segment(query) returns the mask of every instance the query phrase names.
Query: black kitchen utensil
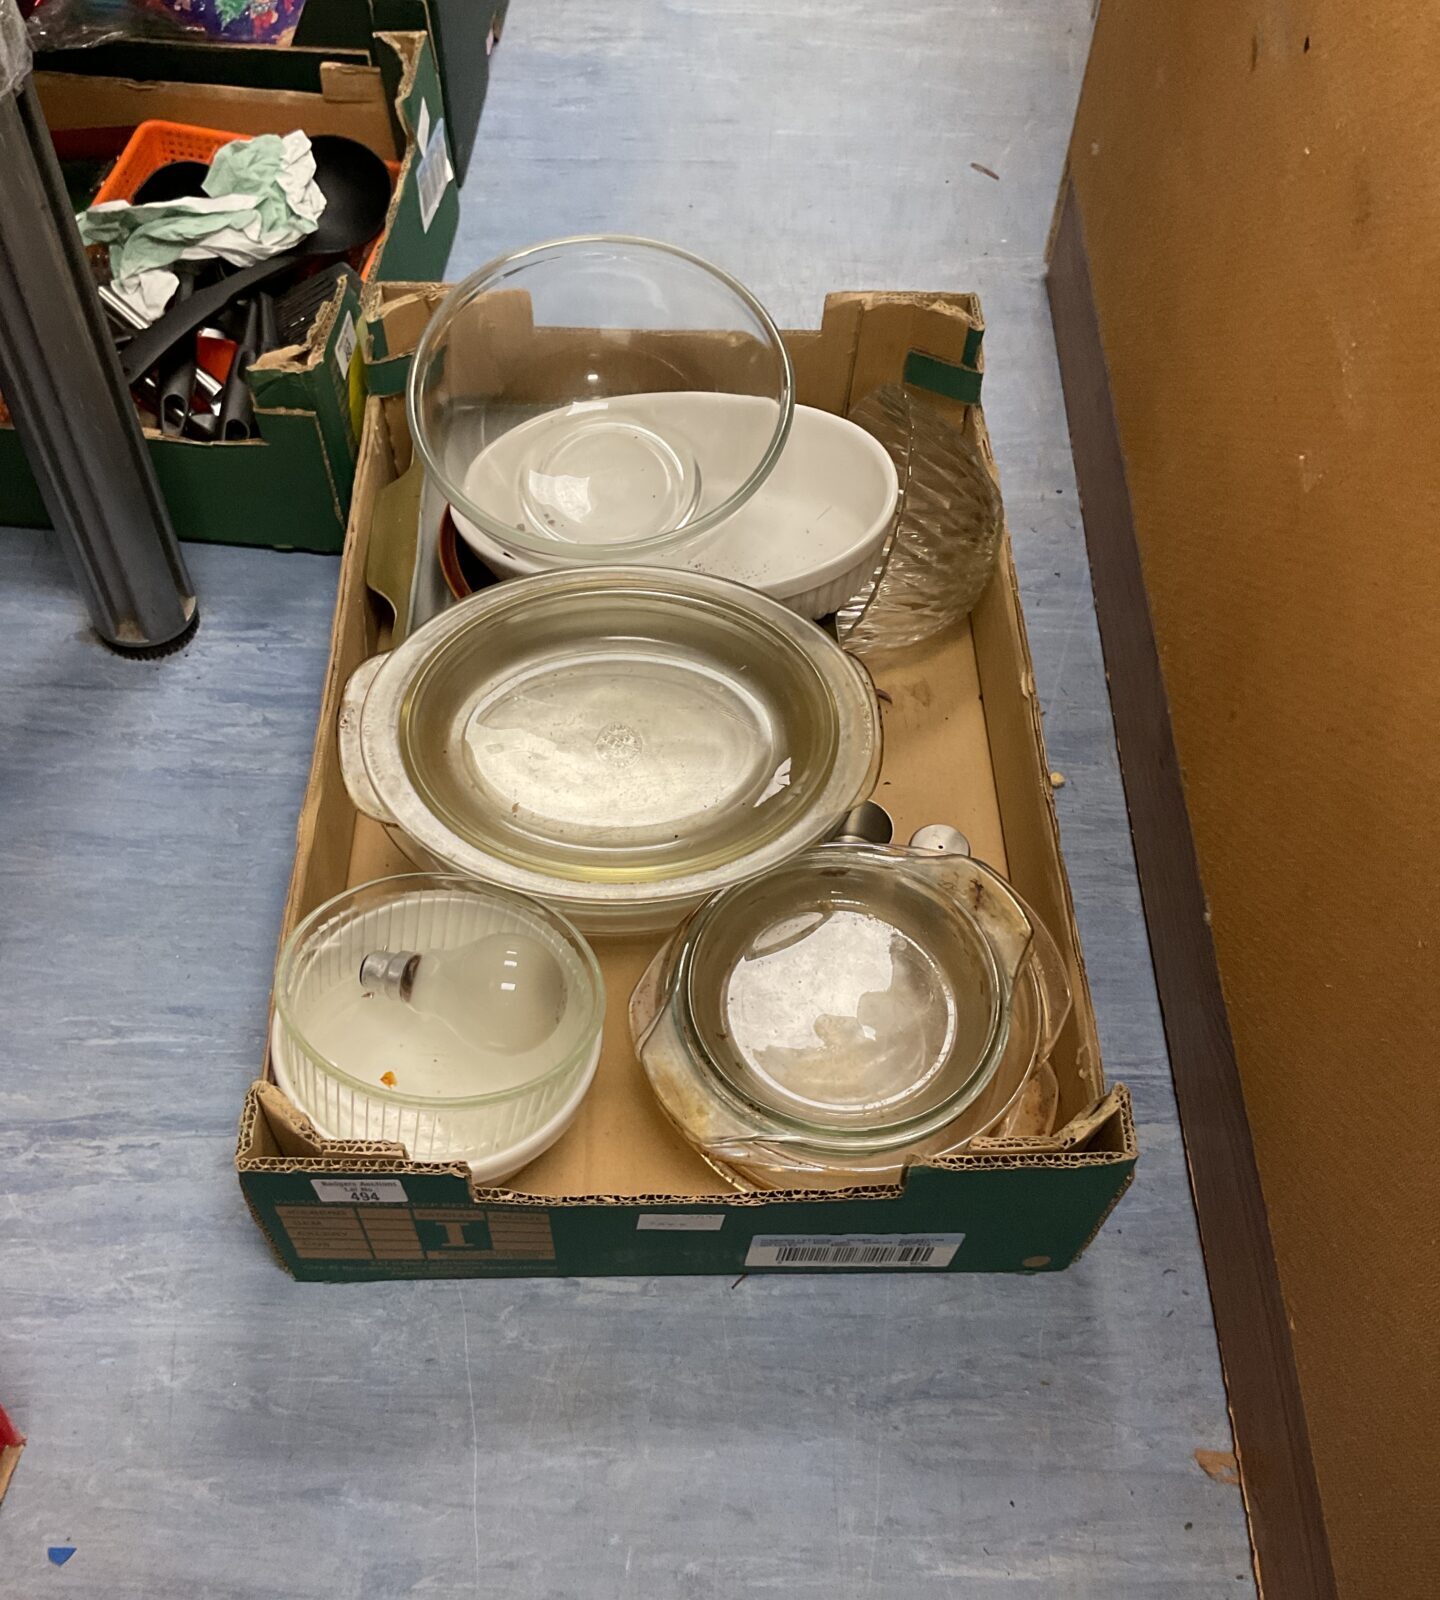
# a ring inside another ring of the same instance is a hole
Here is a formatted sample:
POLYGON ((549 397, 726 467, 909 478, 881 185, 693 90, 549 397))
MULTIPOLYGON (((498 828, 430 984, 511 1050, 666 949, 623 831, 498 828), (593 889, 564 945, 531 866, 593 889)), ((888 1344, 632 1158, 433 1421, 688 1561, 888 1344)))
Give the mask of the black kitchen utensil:
POLYGON ((361 285, 360 276, 344 262, 338 262, 322 268, 291 287, 276 300, 277 338, 274 347, 305 344, 319 311, 334 299, 337 288, 342 281, 350 281, 358 297, 361 285))
POLYGON ((183 160, 163 164, 148 176, 137 189, 131 199, 132 204, 162 203, 181 198, 198 197, 204 194, 203 184, 209 170, 206 162, 183 160))
MULTIPOLYGON (((178 341, 158 364, 155 371, 157 411, 162 431, 172 437, 181 435, 190 410, 196 374, 194 339, 178 341)), ((205 162, 185 160, 166 163, 152 172, 137 189, 132 198, 132 204, 160 203, 204 194, 204 181, 210 170, 205 162)), ((178 286, 171 307, 184 303, 193 293, 198 275, 191 264, 179 263, 177 267, 178 286)))
POLYGON ((312 140, 317 182, 327 201, 316 230, 295 248, 239 271, 169 309, 147 329, 138 334, 119 355, 126 380, 132 382, 157 363, 179 340, 215 318, 225 305, 290 270, 306 259, 346 254, 373 239, 383 228, 391 197, 391 176, 383 160, 367 147, 344 137, 323 135, 312 140))
MULTIPOLYGON (((190 411, 196 376, 195 344, 193 335, 174 344, 156 368, 157 406, 162 433, 173 437, 181 434, 190 411)), ((178 285, 171 303, 174 307, 185 303, 193 293, 196 279, 192 273, 178 274, 178 285)))
POLYGON ((260 343, 258 349, 259 354, 267 353, 279 347, 278 315, 275 299, 269 291, 260 291, 257 296, 260 309, 260 343))
POLYGON ((374 239, 382 231, 389 209, 393 184, 387 165, 373 150, 357 141, 335 135, 318 135, 312 139, 312 150, 316 163, 316 181, 327 201, 319 220, 316 232, 300 247, 308 255, 342 255, 374 239))
POLYGON ((223 441, 232 442, 249 438, 253 427, 253 395, 246 378, 248 368, 259 352, 261 339, 261 309, 258 295, 251 297, 247 304, 243 327, 220 400, 218 437, 223 441))

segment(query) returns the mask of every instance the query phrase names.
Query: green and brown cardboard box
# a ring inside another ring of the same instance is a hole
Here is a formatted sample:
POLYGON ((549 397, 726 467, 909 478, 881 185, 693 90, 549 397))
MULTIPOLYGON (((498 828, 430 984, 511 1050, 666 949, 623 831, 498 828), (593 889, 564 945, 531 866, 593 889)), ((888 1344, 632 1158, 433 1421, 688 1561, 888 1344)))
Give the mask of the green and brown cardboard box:
MULTIPOLYGON (((243 442, 202 443, 150 435, 148 446, 176 529, 182 539, 328 552, 341 549, 350 508, 363 402, 363 364, 358 357, 359 297, 342 288, 317 319, 305 345, 263 356, 250 373, 260 438, 243 442)), ((443 270, 458 222, 458 199, 445 141, 440 93, 429 42, 424 33, 399 33, 379 40, 399 69, 394 95, 375 67, 336 68, 317 94, 37 73, 36 85, 51 128, 128 127, 153 117, 244 133, 304 131, 342 134, 362 141, 401 168, 371 277, 429 276, 443 270)), ((0 428, 0 525, 45 526, 49 520, 13 428, 0 428)))
MULTIPOLYGON (((298 1278, 337 1281, 410 1277, 770 1272, 812 1270, 1040 1271, 1061 1269, 1078 1257, 1130 1183, 1137 1155, 1127 1091, 1106 1086, 1059 840, 1028 647, 1008 543, 995 579, 962 630, 901 660, 875 667, 885 723, 885 754, 877 795, 894 815, 900 837, 933 820, 959 825, 982 857, 1008 875, 1058 939, 1076 1000, 1053 1060, 1059 1104, 1054 1133, 1026 1133, 1026 1120, 954 1157, 915 1162, 895 1187, 740 1194, 708 1167, 661 1115, 630 1047, 626 1001, 659 940, 597 941, 608 997, 604 1050, 595 1083, 562 1139, 502 1187, 477 1188, 466 1167, 409 1161, 402 1146, 324 1139, 272 1081, 256 1082, 244 1103, 237 1152, 238 1178, 255 1218, 284 1267, 298 1278)), ((406 358, 442 290, 434 284, 379 284, 367 289, 369 342, 381 394, 371 395, 337 602, 326 686, 282 934, 346 887, 413 868, 379 826, 354 811, 339 772, 336 723, 342 689, 355 668, 389 643, 389 614, 365 583, 377 501, 413 464, 401 393, 406 358)), ((979 405, 981 317, 976 299, 965 295, 843 294, 829 297, 821 329, 787 334, 801 402, 842 413, 876 385, 903 377, 924 385, 989 460, 989 443, 979 405)))
POLYGON ((425 32, 429 38, 439 77, 444 116, 455 171, 462 182, 471 159, 488 86, 490 56, 503 26, 509 0, 307 0, 293 43, 287 47, 225 43, 190 37, 121 40, 89 48, 44 53, 38 65, 45 71, 106 77, 314 93, 323 92, 325 77, 340 68, 373 67, 381 71, 393 96, 399 89, 399 70, 380 37, 387 32, 425 32))

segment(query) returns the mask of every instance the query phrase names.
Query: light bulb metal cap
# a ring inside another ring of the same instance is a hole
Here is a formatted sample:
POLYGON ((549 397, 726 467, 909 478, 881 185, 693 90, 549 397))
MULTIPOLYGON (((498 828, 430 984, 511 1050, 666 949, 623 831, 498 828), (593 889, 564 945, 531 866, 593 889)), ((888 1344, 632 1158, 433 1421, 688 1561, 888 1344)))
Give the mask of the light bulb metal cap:
POLYGON ((421 958, 420 953, 379 951, 366 955, 360 963, 359 980, 363 989, 406 1001, 410 1001, 421 958))

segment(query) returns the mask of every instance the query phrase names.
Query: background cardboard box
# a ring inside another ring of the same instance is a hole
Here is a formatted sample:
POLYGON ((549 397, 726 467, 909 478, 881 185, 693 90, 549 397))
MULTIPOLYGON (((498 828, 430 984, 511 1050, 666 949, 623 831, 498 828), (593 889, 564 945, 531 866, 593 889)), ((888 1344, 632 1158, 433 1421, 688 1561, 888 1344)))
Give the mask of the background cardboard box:
POLYGON ((499 37, 510 0, 307 0, 293 44, 287 47, 159 39, 117 41, 87 49, 46 52, 37 63, 44 71, 321 94, 336 69, 375 68, 382 74, 392 99, 400 85, 395 63, 380 37, 387 32, 425 32, 429 37, 439 75, 445 123, 455 170, 462 181, 468 168, 488 87, 489 57, 499 37))
MULTIPOLYGON (((1126 1090, 1107 1090, 1058 836, 1030 660, 1008 543, 995 579, 963 630, 876 673, 884 694, 885 756, 877 795, 895 816, 900 838, 927 821, 953 821, 971 837, 978 855, 1007 874, 1055 934, 1066 959, 1076 1004, 1053 1059, 1060 1090, 1059 1129, 1051 1136, 976 1141, 963 1155, 916 1162, 899 1185, 829 1191, 735 1192, 704 1163, 661 1114, 631 1049, 625 1011, 630 993, 659 940, 596 941, 610 999, 601 1068, 577 1120, 559 1142, 502 1188, 475 1189, 466 1167, 410 1162, 398 1145, 322 1140, 272 1083, 256 1083, 244 1104, 236 1161, 243 1192, 282 1264, 298 1278, 325 1280, 531 1274, 729 1273, 794 1269, 776 1260, 776 1239, 799 1240, 833 1270, 1056 1271, 1076 1259, 1130 1183, 1137 1155, 1126 1090)), ((357 815, 343 787, 336 750, 336 717, 343 686, 358 664, 387 645, 388 613, 367 588, 366 571, 376 499, 413 464, 401 390, 407 358, 440 285, 376 285, 367 292, 369 342, 387 396, 370 398, 356 497, 341 574, 327 681, 282 937, 305 915, 349 885, 413 868, 374 822, 357 815)), ((990 459, 981 410, 952 393, 978 394, 981 323, 978 302, 966 295, 833 295, 820 330, 788 334, 800 401, 842 413, 879 383, 924 374, 938 402, 990 459)))
MULTIPOLYGON (((178 534, 183 539, 335 553, 343 543, 356 464, 363 378, 357 355, 360 303, 354 292, 339 293, 315 324, 303 354, 285 359, 274 353, 259 360, 250 375, 260 439, 209 444, 149 434, 150 452, 178 534)), ((442 271, 458 224, 458 199, 444 139, 442 102, 429 41, 424 33, 382 35, 381 44, 400 70, 394 99, 376 68, 335 68, 318 94, 39 73, 34 79, 52 132, 100 127, 124 129, 153 117, 248 133, 304 131, 343 134, 402 164, 373 276, 408 277, 442 271)), ((0 428, 0 525, 47 526, 49 520, 13 428, 0 428)))

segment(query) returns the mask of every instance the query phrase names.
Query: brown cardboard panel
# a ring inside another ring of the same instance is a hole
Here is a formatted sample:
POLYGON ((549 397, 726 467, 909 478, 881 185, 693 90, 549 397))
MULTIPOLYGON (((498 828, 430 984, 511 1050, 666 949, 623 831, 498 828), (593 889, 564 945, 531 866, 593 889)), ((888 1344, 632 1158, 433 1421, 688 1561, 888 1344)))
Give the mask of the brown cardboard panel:
MULTIPOLYGON (((1014 573, 1007 545, 999 574, 968 625, 924 651, 875 669, 885 727, 885 754, 877 796, 894 814, 901 837, 930 821, 952 821, 969 835, 977 853, 1014 877, 1021 893, 1056 910, 1051 926, 1071 967, 1077 1013, 1055 1062, 1064 1119, 1076 1119, 1052 1140, 1000 1142, 958 1163, 1081 1162, 1134 1149, 1124 1092, 1104 1100, 1093 1018, 1060 861, 1029 660, 1018 618, 1014 573), (991 696, 1004 715, 987 722, 991 696), (1024 819, 1010 838, 1011 814, 1024 819)), ((350 532, 342 568, 325 693, 284 929, 349 885, 413 868, 380 827, 355 814, 340 778, 335 721, 340 692, 352 671, 388 641, 388 617, 364 585, 371 525, 367 509, 410 460, 402 400, 395 395, 370 401, 350 532)), ((596 941, 608 992, 606 1043, 597 1079, 576 1122, 559 1142, 507 1185, 510 1193, 549 1198, 734 1195, 677 1134, 658 1110, 629 1044, 628 997, 659 941, 596 941)), ((898 377, 912 338, 923 332, 928 353, 959 362, 979 315, 971 297, 831 296, 822 331, 791 335, 802 395, 845 409, 858 367, 866 389, 898 377), (882 331, 865 333, 866 322, 879 311, 882 331)), ((373 291, 370 311, 385 320, 376 342, 392 359, 407 348, 444 291, 437 286, 391 285, 373 291)), ((275 1089, 281 1131, 259 1132, 270 1110, 249 1120, 245 1158, 292 1153, 294 1122, 275 1089)), ((977 410, 961 407, 956 417, 987 456, 989 445, 977 410)))
POLYGON ((596 1079, 575 1123, 562 1139, 507 1186, 534 1195, 652 1194, 719 1195, 731 1193, 730 1187, 696 1154, 661 1113, 629 1042, 628 1001, 659 941, 596 941, 607 990, 605 1043, 596 1079))
POLYGON ((360 140, 388 160, 399 156, 389 100, 378 68, 329 63, 322 75, 322 94, 168 82, 148 82, 37 71, 34 80, 47 123, 53 129, 134 126, 139 120, 160 119, 236 133, 286 132, 299 127, 312 134, 336 134, 360 140))
POLYGON ((23 1444, 8 1445, 0 1449, 0 1501, 4 1500, 14 1473, 18 1465, 23 1448, 23 1444))
POLYGON ((1440 389, 1430 338, 1440 234, 1440 104, 1433 91, 1435 7, 1419 0, 1360 10, 1339 0, 1277 0, 1215 9, 1106 0, 1070 153, 1146 581, 1218 957, 1286 1297, 1340 1590, 1348 1596, 1427 1597, 1440 1590, 1440 1530, 1432 1514, 1440 1478, 1440 1385, 1432 1332, 1440 1316, 1440 1166, 1433 1155, 1440 992, 1434 925, 1440 878, 1434 823, 1437 760, 1430 732, 1440 719, 1440 573, 1434 533, 1440 458, 1428 442, 1440 389))
POLYGON ((786 341, 793 365, 797 402, 836 412, 848 410, 855 351, 862 311, 858 298, 831 296, 825 305, 822 329, 787 333, 786 341))

